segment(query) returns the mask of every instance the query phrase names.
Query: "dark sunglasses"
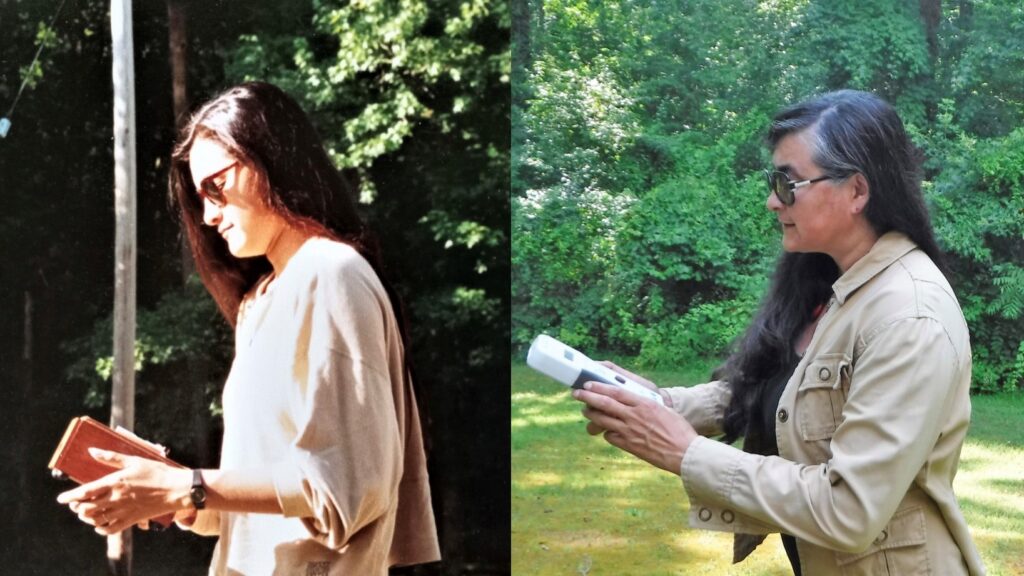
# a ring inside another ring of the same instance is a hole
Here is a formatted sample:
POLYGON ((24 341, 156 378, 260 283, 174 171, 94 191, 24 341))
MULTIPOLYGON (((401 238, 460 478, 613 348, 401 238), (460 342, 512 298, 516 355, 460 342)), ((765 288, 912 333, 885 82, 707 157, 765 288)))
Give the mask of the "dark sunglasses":
POLYGON ((217 172, 205 178, 200 184, 198 191, 197 191, 201 199, 208 199, 214 204, 218 206, 225 206, 226 200, 223 191, 224 183, 216 184, 216 180, 230 170, 238 166, 240 162, 236 161, 217 172))
POLYGON ((788 206, 792 206, 795 201, 795 190, 800 187, 806 186, 820 181, 830 179, 830 176, 822 176, 817 178, 799 181, 792 181, 788 175, 784 172, 774 170, 764 170, 770 192, 775 194, 779 201, 788 206))

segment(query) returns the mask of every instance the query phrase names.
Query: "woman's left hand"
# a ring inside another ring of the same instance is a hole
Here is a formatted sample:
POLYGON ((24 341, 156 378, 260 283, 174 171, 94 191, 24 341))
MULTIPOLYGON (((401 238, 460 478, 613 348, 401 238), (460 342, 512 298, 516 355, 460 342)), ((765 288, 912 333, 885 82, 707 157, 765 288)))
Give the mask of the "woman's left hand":
POLYGON ((191 483, 191 473, 188 469, 172 467, 153 460, 90 448, 90 453, 94 459, 120 469, 104 477, 60 494, 57 499, 58 503, 66 504, 82 521, 95 527, 96 532, 102 535, 116 534, 132 526, 186 507, 191 483))
POLYGON ((698 436, 693 427, 681 416, 653 402, 639 397, 621 388, 596 382, 587 382, 583 388, 573 391, 573 397, 587 405, 581 413, 594 424, 587 429, 593 434, 604 431, 604 438, 611 444, 659 468, 678 475, 683 457, 690 444, 698 436))

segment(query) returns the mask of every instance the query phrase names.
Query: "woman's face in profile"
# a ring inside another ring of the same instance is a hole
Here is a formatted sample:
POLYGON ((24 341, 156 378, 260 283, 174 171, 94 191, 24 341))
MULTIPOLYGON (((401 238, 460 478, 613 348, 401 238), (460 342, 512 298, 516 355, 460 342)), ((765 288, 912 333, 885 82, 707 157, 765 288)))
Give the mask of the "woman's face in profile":
POLYGON ((265 255, 271 242, 281 231, 285 224, 284 220, 261 201, 255 188, 255 179, 251 168, 234 156, 216 140, 200 137, 195 140, 190 150, 189 161, 191 176, 203 203, 203 223, 215 228, 225 241, 232 255, 239 258, 253 257, 265 255))
MULTIPOLYGON (((853 209, 854 196, 850 179, 843 181, 827 179, 796 188, 794 204, 785 206, 774 193, 768 195, 767 208, 776 214, 783 231, 783 248, 788 252, 814 252, 828 254, 839 262, 848 249, 847 244, 853 237, 854 226, 862 224, 863 216, 859 211, 853 209)), ((805 131, 787 135, 780 140, 773 153, 773 162, 775 169, 788 174, 790 181, 796 182, 818 178, 826 173, 813 162, 809 134, 805 131)))

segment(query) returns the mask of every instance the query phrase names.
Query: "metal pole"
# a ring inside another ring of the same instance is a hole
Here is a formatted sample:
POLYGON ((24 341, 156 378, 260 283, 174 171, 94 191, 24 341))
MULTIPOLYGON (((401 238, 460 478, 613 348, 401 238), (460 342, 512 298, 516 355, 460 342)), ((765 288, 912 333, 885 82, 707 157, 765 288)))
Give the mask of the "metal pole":
MULTIPOLYGON (((114 105, 113 127, 114 131, 115 187, 115 291, 113 336, 114 342, 114 363, 111 408, 111 425, 132 429, 134 422, 134 354, 136 302, 136 151, 134 77, 131 0, 111 0, 111 17, 114 105)), ((107 556, 111 572, 117 576, 131 575, 132 533, 130 528, 119 534, 108 537, 107 556)))

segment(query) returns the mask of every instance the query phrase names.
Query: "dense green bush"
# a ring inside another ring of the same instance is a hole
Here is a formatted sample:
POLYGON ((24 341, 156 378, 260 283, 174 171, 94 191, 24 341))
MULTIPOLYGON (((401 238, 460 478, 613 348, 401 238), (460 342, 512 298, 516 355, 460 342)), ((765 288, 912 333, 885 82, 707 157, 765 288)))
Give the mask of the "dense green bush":
POLYGON ((924 189, 941 247, 948 252, 947 268, 971 328, 976 391, 1007 389, 1024 385, 1024 191, 1024 152, 1023 7, 1009 0, 993 0, 944 6, 938 2, 838 1, 739 2, 741 10, 712 2, 560 2, 529 0, 519 29, 529 30, 529 51, 515 64, 526 84, 516 88, 516 124, 513 128, 513 345, 522 346, 541 330, 588 349, 636 355, 649 366, 722 358, 757 306, 781 244, 757 171, 770 163, 760 139, 772 114, 784 105, 834 88, 873 90, 896 106, 925 159, 924 189))
POLYGON ((1024 129, 1018 128, 1006 136, 983 139, 971 137, 955 125, 953 104, 944 100, 934 132, 921 140, 930 152, 929 168, 936 174, 925 188, 933 207, 933 218, 939 239, 949 256, 953 282, 971 330, 974 355, 974 386, 981 391, 1018 388, 1024 380, 1024 333, 1021 326, 1024 315, 1024 152, 1024 129))

